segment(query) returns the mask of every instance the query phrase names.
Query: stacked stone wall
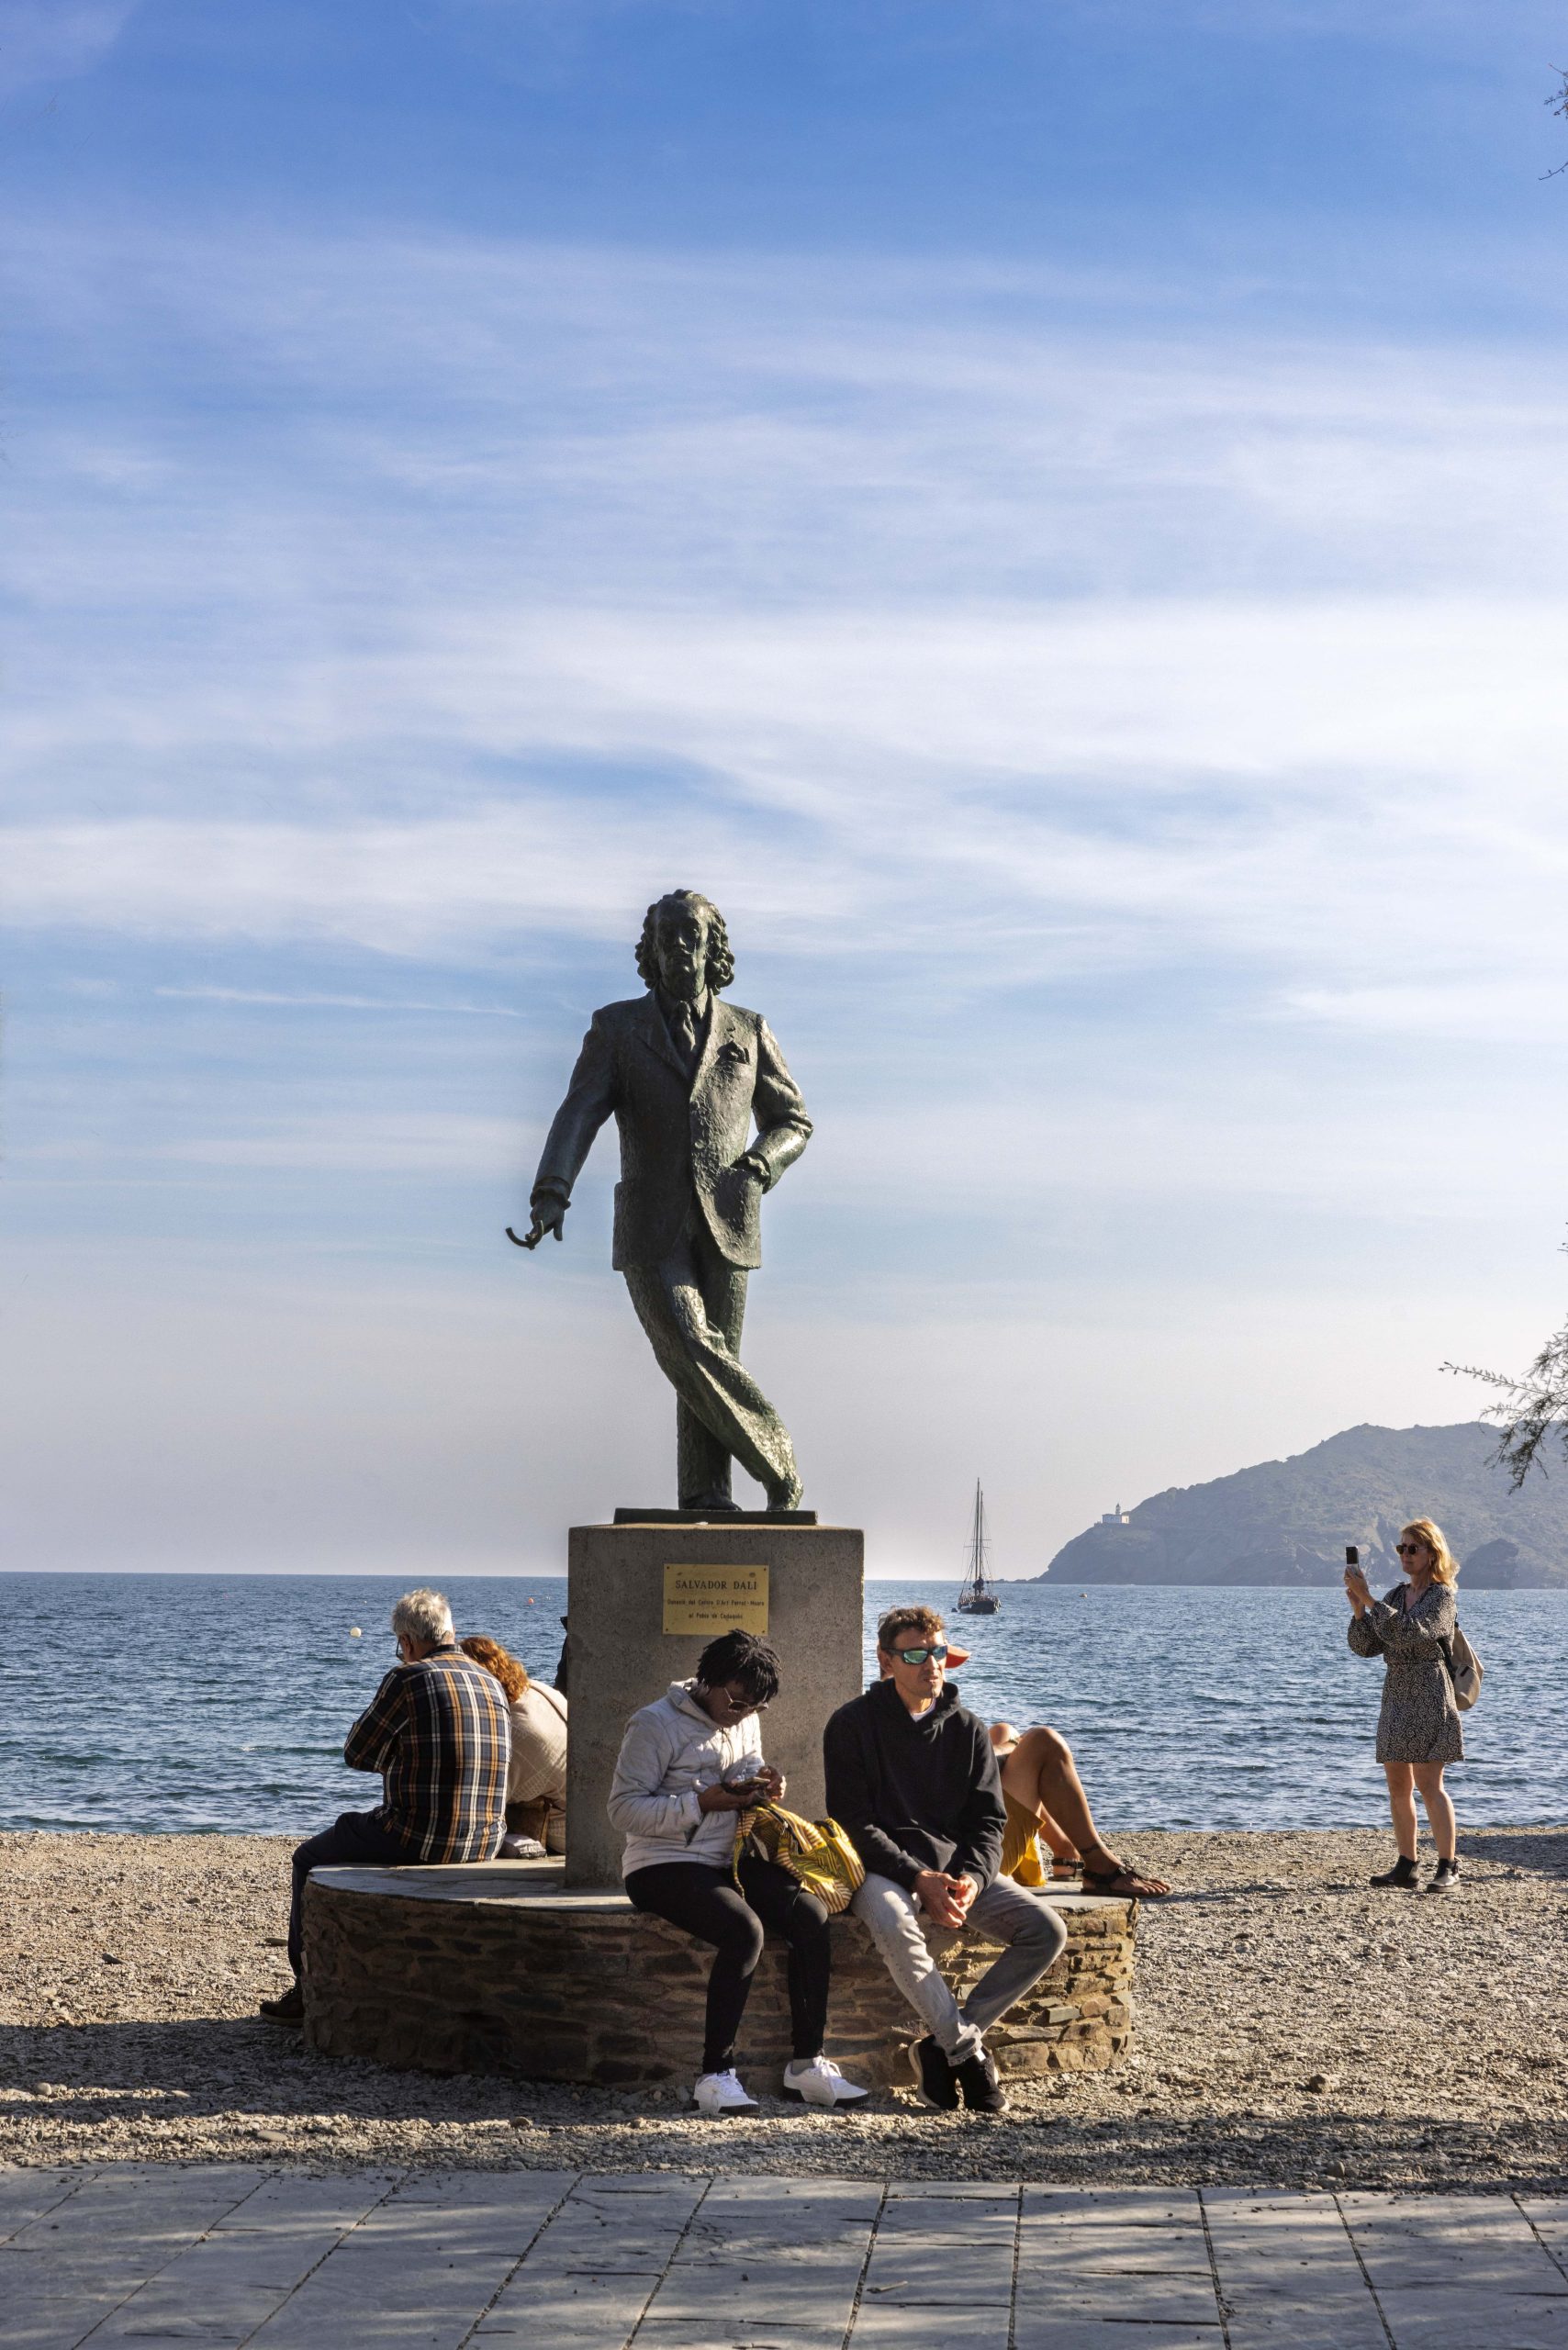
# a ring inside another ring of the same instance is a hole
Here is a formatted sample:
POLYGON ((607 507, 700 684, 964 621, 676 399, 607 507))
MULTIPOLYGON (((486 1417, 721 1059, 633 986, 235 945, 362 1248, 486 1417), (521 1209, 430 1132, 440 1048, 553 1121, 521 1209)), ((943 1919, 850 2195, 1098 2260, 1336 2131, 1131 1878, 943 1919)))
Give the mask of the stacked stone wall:
MULTIPOLYGON (((692 2077, 700 2054, 705 1989, 712 1953, 665 1921, 617 1903, 594 1906, 529 1899, 430 1899, 353 1890, 312 1879, 306 1899, 307 2036, 322 2052, 440 2073, 510 2073, 525 2077, 630 2087, 692 2077)), ((1061 1960, 987 2037, 1002 2074, 1014 2076, 1109 2068, 1122 2062, 1130 2034, 1136 1904, 1081 1898, 1059 1903, 1070 1937, 1061 1960)), ((828 2054, 872 2087, 909 2080, 905 2047, 917 2028, 859 1921, 835 1919, 828 2054)), ((742 2029, 738 2061, 756 2087, 776 2088, 790 2053, 785 1947, 769 1936, 742 2029)), ((937 1936, 932 1945, 959 1997, 996 1953, 980 1938, 937 1936)))

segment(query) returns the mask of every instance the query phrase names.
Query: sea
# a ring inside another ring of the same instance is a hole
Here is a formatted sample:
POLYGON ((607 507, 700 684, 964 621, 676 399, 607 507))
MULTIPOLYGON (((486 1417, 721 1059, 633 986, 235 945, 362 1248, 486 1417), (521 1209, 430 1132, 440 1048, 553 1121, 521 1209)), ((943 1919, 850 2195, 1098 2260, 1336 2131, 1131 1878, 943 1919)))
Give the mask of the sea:
MULTIPOLYGON (((0 1826, 6 1830, 304 1833, 375 1800, 375 1782, 342 1766, 342 1737, 396 1659, 388 1620, 398 1580, 352 1576, 15 1572, 0 1576, 6 1627, 0 1714, 0 1826)), ((876 1615, 898 1599, 913 1596, 949 1611, 950 1638, 972 1652, 957 1676, 965 1702, 984 1717, 1052 1725, 1070 1741, 1098 1819, 1113 1838, 1148 1829, 1311 1829, 1385 1822, 1384 1780, 1372 1753, 1383 1668, 1350 1652, 1340 1590, 1002 1584, 1001 1612, 990 1619, 953 1616, 956 1583, 868 1584, 866 1675, 872 1677, 876 1615)), ((1462 1821, 1479 1826, 1568 1822, 1568 1592, 1472 1592, 1462 1600, 1464 1626, 1486 1669, 1481 1702, 1466 1719, 1467 1761, 1450 1774, 1462 1821)), ((566 1579, 481 1577, 445 1583, 461 1632, 488 1632, 549 1680, 561 1651, 566 1579)))

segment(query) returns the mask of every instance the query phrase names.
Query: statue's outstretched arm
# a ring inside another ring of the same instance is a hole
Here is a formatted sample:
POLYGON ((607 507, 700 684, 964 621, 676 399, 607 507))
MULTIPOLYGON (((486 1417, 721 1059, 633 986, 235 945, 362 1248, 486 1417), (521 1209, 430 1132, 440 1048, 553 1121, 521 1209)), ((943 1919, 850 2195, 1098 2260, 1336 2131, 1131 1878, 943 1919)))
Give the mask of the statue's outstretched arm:
POLYGON ((613 1056, 597 1013, 585 1038, 565 1098, 547 1136, 531 1193, 532 1222, 528 1235, 521 1239, 508 1227, 509 1237, 531 1249, 550 1231, 559 1241, 573 1186, 597 1134, 614 1108, 613 1056))

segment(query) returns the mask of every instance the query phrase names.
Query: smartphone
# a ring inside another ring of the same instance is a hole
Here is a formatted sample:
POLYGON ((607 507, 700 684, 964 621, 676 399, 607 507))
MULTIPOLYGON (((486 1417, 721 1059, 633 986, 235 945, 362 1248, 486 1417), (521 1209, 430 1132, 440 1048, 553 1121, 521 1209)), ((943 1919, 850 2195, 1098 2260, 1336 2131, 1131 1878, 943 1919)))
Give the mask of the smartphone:
POLYGON ((1345 1550, 1345 1561, 1348 1568, 1355 1568, 1359 1566, 1359 1548, 1355 1545, 1348 1545, 1345 1550))

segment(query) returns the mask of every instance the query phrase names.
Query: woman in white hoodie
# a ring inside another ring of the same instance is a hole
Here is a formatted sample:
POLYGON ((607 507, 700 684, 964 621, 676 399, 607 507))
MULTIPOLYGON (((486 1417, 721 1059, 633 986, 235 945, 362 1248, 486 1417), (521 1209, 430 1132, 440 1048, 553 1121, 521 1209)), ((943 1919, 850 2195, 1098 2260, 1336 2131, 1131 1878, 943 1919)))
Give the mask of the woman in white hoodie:
POLYGON ((672 1683, 664 1697, 634 1713, 627 1726, 608 1801, 610 1822, 627 1836, 622 1873, 633 1906, 660 1916, 716 1948, 708 1986, 703 2067, 693 2095, 698 2110, 711 2119, 757 2109, 734 2071, 734 2043, 768 1924, 783 1933, 790 1944, 789 1984, 794 2053, 784 2076, 785 2094, 827 2108, 864 2097, 823 2053, 830 1972, 827 1914, 817 1898, 777 1863, 747 1852, 733 1865, 736 1814, 759 1802, 782 1798, 785 1781, 763 1761, 757 1718, 778 1689, 777 1652, 755 1636, 736 1628, 708 1644, 692 1681, 672 1683))

